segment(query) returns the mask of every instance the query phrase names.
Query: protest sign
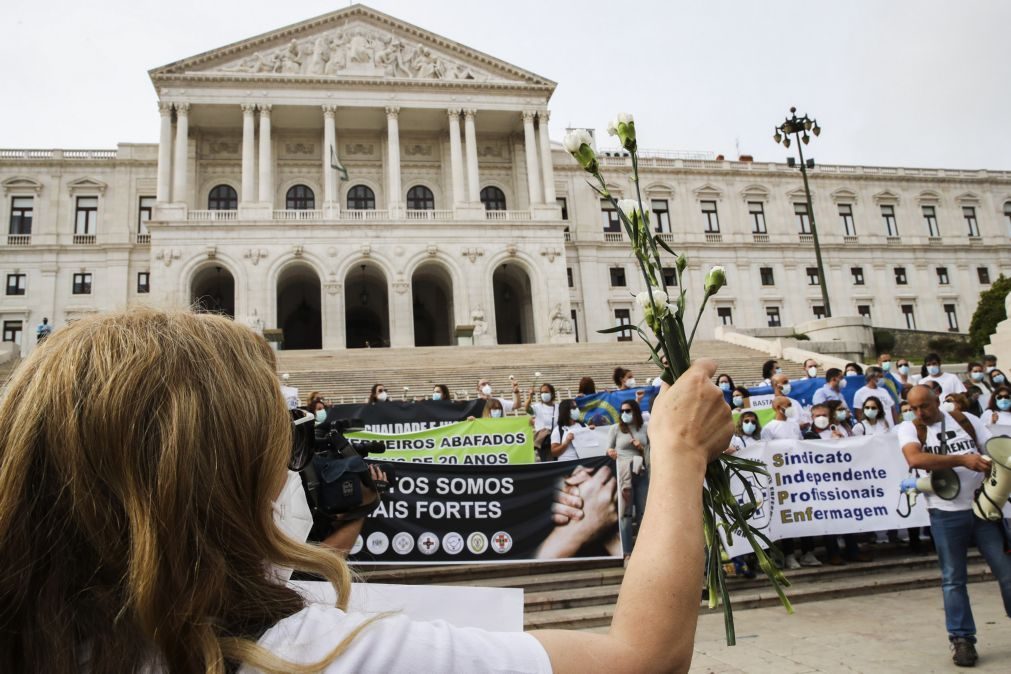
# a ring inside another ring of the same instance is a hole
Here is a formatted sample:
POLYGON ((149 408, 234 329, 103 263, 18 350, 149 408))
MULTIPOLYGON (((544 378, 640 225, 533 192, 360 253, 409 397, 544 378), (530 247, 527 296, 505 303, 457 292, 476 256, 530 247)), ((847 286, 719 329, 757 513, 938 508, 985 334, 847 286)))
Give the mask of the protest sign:
POLYGON ((396 434, 384 434, 365 431, 347 434, 348 438, 360 440, 380 440, 386 443, 387 451, 375 457, 385 460, 424 463, 477 465, 513 464, 534 463, 533 432, 528 416, 478 419, 437 426, 426 430, 396 434))
POLYGON ((462 421, 471 416, 481 418, 484 407, 484 400, 479 399, 471 401, 440 401, 426 400, 414 402, 406 401, 390 401, 371 404, 340 404, 327 407, 327 419, 359 419, 363 421, 366 429, 372 432, 386 434, 398 434, 429 429, 447 423, 462 421))
POLYGON ((618 537, 615 468, 614 461, 604 457, 571 461, 523 465, 464 466, 405 463, 397 466, 397 483, 382 505, 366 519, 349 558, 354 561, 398 564, 413 563, 471 563, 573 558, 621 557, 618 537), (552 519, 557 491, 577 480, 584 504, 584 518, 559 524, 552 519))

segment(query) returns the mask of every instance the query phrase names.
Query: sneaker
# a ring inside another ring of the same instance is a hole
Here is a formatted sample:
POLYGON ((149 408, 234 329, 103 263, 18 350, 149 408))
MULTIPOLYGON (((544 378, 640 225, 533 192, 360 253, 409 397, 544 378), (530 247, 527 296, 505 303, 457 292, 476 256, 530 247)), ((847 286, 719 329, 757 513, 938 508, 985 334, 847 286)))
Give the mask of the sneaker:
POLYGON ((794 554, 789 554, 785 556, 785 564, 786 568, 790 570, 794 570, 801 569, 801 565, 796 558, 794 554))
POLYGON ((976 663, 978 656, 974 645, 969 639, 962 637, 956 637, 951 639, 950 646, 953 652, 952 659, 955 665, 962 667, 973 667, 976 663))
POLYGON ((812 551, 808 551, 802 556, 799 561, 800 565, 805 566, 814 567, 821 566, 822 562, 818 559, 812 551))

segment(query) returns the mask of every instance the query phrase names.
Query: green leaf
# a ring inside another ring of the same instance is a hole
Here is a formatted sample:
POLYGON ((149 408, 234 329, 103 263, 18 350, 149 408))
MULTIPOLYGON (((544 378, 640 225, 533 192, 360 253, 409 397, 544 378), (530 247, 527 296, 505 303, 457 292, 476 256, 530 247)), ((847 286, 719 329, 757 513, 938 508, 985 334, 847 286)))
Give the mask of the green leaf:
POLYGON ((621 326, 617 326, 605 329, 597 330, 598 334, 610 334, 620 332, 631 332, 635 330, 635 326, 629 325, 623 325, 621 326))

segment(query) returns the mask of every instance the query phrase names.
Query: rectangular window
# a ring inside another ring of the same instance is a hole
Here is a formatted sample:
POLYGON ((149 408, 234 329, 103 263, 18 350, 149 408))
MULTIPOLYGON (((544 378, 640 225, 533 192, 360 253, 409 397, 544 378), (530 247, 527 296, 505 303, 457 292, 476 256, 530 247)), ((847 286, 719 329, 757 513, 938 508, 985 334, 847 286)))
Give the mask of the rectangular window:
POLYGON ((851 267, 851 274, 853 278, 853 285, 863 285, 865 284, 863 271, 862 267, 851 267))
POLYGON ((844 236, 856 236, 855 225, 853 215, 852 204, 838 204, 838 211, 842 225, 844 236))
POLYGON ((958 324, 956 310, 956 305, 952 304, 944 304, 943 306, 948 324, 948 331, 953 332, 958 332, 958 324))
POLYGON ((668 201, 664 199, 653 199, 650 206, 655 220, 655 231, 659 233, 668 233, 671 231, 670 226, 668 201))
POLYGON ((664 282, 668 288, 678 286, 678 282, 676 268, 672 267, 664 267, 662 271, 664 282))
POLYGON ((766 307, 766 311, 768 327, 781 327, 781 320, 779 307, 772 306, 766 307))
POLYGON ((579 336, 579 330, 577 318, 577 313, 575 309, 570 309, 570 316, 574 332, 575 340, 577 343, 580 341, 579 336))
POLYGON ((601 200, 601 209, 604 232, 621 232, 621 222, 617 211, 608 200, 601 200))
POLYGON ((566 271, 567 273, 567 280, 569 289, 574 287, 574 281, 573 272, 571 267, 567 267, 566 271))
POLYGON ((929 237, 939 237, 940 235, 936 215, 936 211, 935 206, 925 205, 921 207, 922 209, 923 217, 927 227, 929 237))
POLYGON ((150 292, 150 272, 138 272, 137 281, 137 294, 145 294, 150 292))
POLYGON ((978 267, 977 271, 979 283, 984 285, 988 285, 991 283, 990 278, 989 271, 987 267, 978 267))
POLYGON ((13 197, 11 204, 11 212, 9 224, 9 234, 14 235, 29 235, 32 233, 33 207, 34 197, 13 197))
POLYGON ((73 276, 73 281, 72 294, 91 294, 92 290, 92 273, 75 273, 73 276))
POLYGON ((732 311, 732 307, 717 307, 717 315, 721 322, 721 325, 733 325, 732 311))
MULTIPOLYGON (((631 318, 629 309, 615 309, 614 312, 616 326, 631 326, 631 318)), ((631 328, 629 330, 618 332, 617 341, 632 341, 632 331, 631 328)))
POLYGON ((938 283, 941 285, 949 285, 949 280, 948 271, 946 267, 937 267, 936 272, 938 279, 938 283))
POLYGON ((895 281, 897 285, 907 285, 906 270, 904 267, 894 267, 894 273, 895 281))
POLYGON ((717 210, 717 206, 715 201, 701 201, 701 206, 704 228, 705 233, 719 233, 720 229, 717 210))
POLYGON ((967 224, 968 232, 968 237, 980 237, 978 223, 976 218, 975 207, 970 206, 966 206, 962 208, 964 218, 967 224))
POLYGON ((825 308, 823 305, 814 305, 812 308, 814 317, 817 319, 821 319, 826 317, 825 308))
POLYGON ((909 304, 903 304, 900 308, 905 319, 906 329, 916 330, 916 324, 913 305, 909 304))
POLYGON ((556 197, 556 204, 560 207, 562 220, 569 220, 567 205, 567 199, 564 197, 556 197))
POLYGON ((761 284, 764 286, 771 286, 775 285, 774 276, 774 272, 773 268, 769 267, 761 267, 760 272, 761 284))
POLYGON ((881 214, 885 226, 886 236, 893 237, 899 236, 895 214, 895 209, 893 205, 881 205, 881 214))
POLYGON ((25 295, 26 289, 26 273, 13 273, 7 275, 6 295, 11 296, 25 295))
POLYGON ((1005 202, 1003 212, 1008 222, 1009 232, 1011 234, 1011 201, 1005 202))
POLYGON ((80 235, 92 235, 96 233, 97 223, 98 197, 78 197, 76 202, 75 225, 75 234, 80 235))
POLYGON ((611 287, 624 287, 627 285, 626 280, 625 269, 622 267, 612 267, 609 269, 610 275, 610 281, 611 287))
POLYGON ((764 203, 753 201, 748 203, 748 207, 752 222, 752 232, 758 234, 763 234, 767 233, 766 221, 764 211, 764 203))
POLYGON ((151 220, 153 209, 155 202, 155 197, 146 197, 142 196, 139 200, 138 221, 138 233, 143 234, 148 234, 147 223, 151 220))
POLYGON ((871 309, 870 305, 857 305, 858 314, 862 317, 867 318, 869 321, 871 318, 871 309))
POLYGON ((13 342, 14 344, 21 345, 22 341, 22 321, 14 320, 5 320, 3 323, 3 331, 2 342, 13 342))
POLYGON ((799 229, 799 234, 811 234, 810 217, 807 204, 802 202, 798 203, 794 202, 794 209, 799 229))
POLYGON ((820 282, 817 267, 807 267, 806 272, 809 285, 819 285, 820 282))

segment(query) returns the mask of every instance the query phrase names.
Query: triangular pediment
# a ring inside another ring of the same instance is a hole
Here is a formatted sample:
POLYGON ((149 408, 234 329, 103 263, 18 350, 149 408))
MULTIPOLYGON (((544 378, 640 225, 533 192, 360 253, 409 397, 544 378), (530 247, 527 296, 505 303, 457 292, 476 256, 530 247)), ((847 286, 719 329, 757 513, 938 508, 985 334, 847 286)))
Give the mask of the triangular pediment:
POLYGON ((540 76, 364 6, 353 6, 178 61, 150 71, 153 82, 207 78, 272 81, 283 80, 308 81, 358 80, 375 82, 394 81, 415 81, 427 83, 507 85, 554 89, 555 83, 540 76))
POLYGON ((29 192, 40 193, 43 187, 42 183, 34 178, 26 176, 13 176, 3 180, 2 184, 5 194, 16 192, 29 192))
POLYGON ((88 193, 95 193, 104 194, 108 184, 94 177, 88 176, 72 180, 67 183, 67 189, 71 195, 81 192, 88 193))

